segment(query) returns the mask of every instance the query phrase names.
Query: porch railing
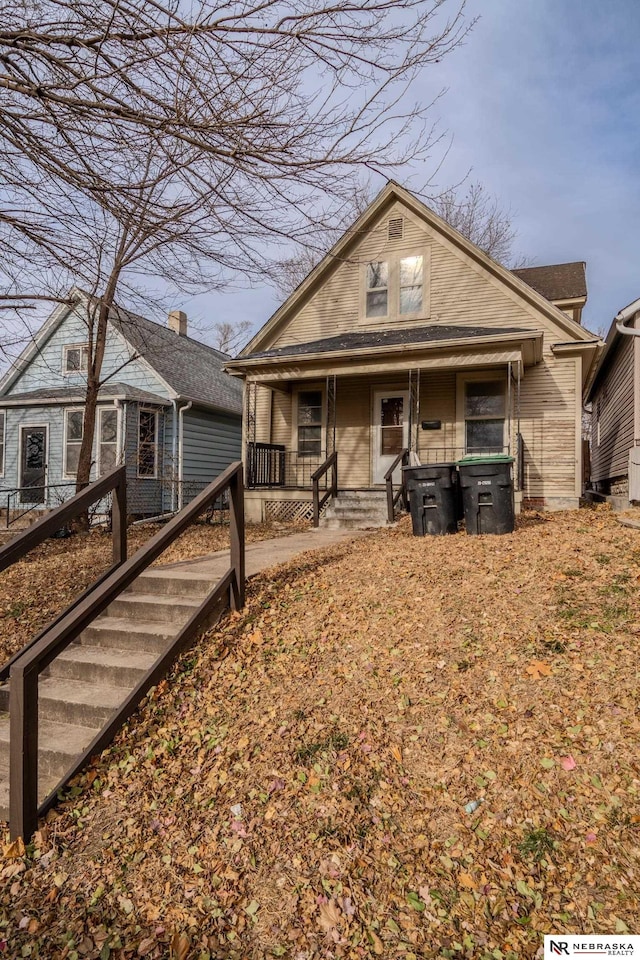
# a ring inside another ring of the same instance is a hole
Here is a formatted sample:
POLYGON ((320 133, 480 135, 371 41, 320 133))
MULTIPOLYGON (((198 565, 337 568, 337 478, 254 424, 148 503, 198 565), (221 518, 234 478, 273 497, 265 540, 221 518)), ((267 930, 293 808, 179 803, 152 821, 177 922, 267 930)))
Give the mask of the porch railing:
POLYGON ((284 486, 286 477, 285 460, 285 449, 284 445, 257 442, 248 444, 247 453, 247 487, 252 488, 261 487, 284 486))
POLYGON ((60 484, 42 484, 20 487, 2 491, 2 497, 6 496, 6 509, 5 524, 7 528, 32 512, 51 508, 59 505, 73 495, 76 486, 75 481, 60 484))
POLYGON ((245 586, 243 471, 241 462, 233 463, 197 497, 129 559, 122 563, 16 658, 10 670, 10 831, 12 839, 31 837, 37 827, 37 820, 55 801, 57 793, 93 754, 99 753, 111 740, 118 729, 131 715, 150 688, 158 682, 178 654, 207 622, 228 596, 231 607, 237 611, 245 605, 245 586), (38 678, 47 666, 67 647, 205 510, 228 489, 230 506, 230 566, 167 648, 157 659, 53 791, 38 806, 38 678))
POLYGON ((316 471, 312 474, 313 504, 313 523, 314 527, 318 527, 322 508, 327 501, 332 496, 337 496, 338 490, 338 472, 337 468, 338 456, 337 451, 334 451, 316 471), (329 486, 325 486, 325 494, 320 498, 320 482, 327 477, 329 471, 331 471, 331 481, 329 486))
POLYGON ((407 495, 404 471, 402 471, 402 476, 398 490, 394 493, 393 475, 399 466, 406 466, 409 462, 409 448, 403 448, 385 474, 384 478, 386 487, 387 511, 387 518, 389 523, 395 522, 395 511, 398 502, 402 499, 405 510, 408 506, 407 495))

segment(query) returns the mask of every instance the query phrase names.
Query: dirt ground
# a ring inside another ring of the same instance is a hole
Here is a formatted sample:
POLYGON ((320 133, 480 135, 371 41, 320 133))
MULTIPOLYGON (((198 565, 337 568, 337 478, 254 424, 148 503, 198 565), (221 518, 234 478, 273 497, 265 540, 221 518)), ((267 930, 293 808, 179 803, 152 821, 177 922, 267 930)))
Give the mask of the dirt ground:
MULTIPOLYGON (((78 535, 64 539, 50 539, 30 552, 24 559, 0 574, 0 665, 53 619, 105 571, 112 562, 112 543, 110 534, 96 528, 88 536, 78 535)), ((193 525, 158 558, 157 565, 204 555, 229 547, 228 525, 203 523, 193 525)), ((297 532, 309 524, 262 523, 246 525, 246 542, 253 542, 297 532)), ((128 551, 129 557, 161 528, 156 523, 131 526, 128 532, 128 551)))
POLYGON ((522 518, 513 536, 413 538, 407 521, 365 539, 318 552, 251 582, 246 610, 223 621, 178 663, 110 749, 82 776, 27 849, 8 845, 0 869, 0 933, 8 956, 199 958, 402 958, 444 957, 510 960, 539 957, 544 932, 639 934, 640 846, 640 769, 638 695, 640 532, 621 527, 609 512, 598 510, 522 518))

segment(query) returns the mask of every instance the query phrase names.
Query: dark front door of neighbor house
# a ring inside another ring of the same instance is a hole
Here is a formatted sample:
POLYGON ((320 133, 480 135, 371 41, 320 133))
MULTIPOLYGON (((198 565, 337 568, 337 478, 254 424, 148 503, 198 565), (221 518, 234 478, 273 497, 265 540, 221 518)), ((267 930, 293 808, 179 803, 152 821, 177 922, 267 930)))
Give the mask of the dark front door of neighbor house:
POLYGON ((45 495, 47 452, 47 429, 43 426, 23 426, 21 430, 21 454, 20 485, 21 489, 20 498, 21 503, 40 503, 44 501, 45 495))

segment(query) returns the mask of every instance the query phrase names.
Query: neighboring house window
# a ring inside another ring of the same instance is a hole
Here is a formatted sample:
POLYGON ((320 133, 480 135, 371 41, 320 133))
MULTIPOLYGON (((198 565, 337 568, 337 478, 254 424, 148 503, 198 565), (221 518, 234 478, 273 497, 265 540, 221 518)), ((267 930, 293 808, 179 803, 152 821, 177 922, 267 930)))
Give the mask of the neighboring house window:
POLYGON ((158 443, 158 412, 146 409, 139 409, 138 432, 138 478, 153 478, 157 477, 158 443))
POLYGON ((86 373, 88 369, 89 355, 89 345, 68 345, 64 347, 64 374, 86 373))
POLYGON ((465 417, 465 445, 467 453, 500 453, 504 450, 505 394, 504 380, 470 380, 465 383, 464 413, 465 417))
POLYGON ((366 317, 386 317, 388 312, 388 294, 389 264, 385 262, 371 262, 366 265, 366 317))
POLYGON ((322 451, 322 390, 302 391, 298 394, 298 454, 302 456, 320 456, 322 451))
POLYGON ((0 476, 4 476, 5 468, 5 423, 6 415, 4 411, 0 411, 0 476))
POLYGON ((77 474, 78 469, 80 449, 83 437, 84 409, 65 410, 65 434, 64 457, 64 477, 75 478, 77 474))
POLYGON ((98 476, 104 475, 116 466, 117 458, 117 410, 112 408, 101 408, 98 412, 98 476))
POLYGON ((428 250, 408 256, 393 255, 384 261, 373 261, 366 264, 364 274, 364 302, 361 306, 361 316, 365 319, 388 318, 392 320, 411 318, 415 319, 428 317, 430 312, 428 288, 429 268, 428 250))

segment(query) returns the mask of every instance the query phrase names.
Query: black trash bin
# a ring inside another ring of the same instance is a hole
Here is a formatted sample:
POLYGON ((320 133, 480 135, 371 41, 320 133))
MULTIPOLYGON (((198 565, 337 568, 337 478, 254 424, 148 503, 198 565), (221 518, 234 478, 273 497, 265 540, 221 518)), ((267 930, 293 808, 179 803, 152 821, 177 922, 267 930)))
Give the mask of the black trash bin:
POLYGON ((483 456, 468 456, 458 462, 463 509, 467 534, 504 534, 512 532, 515 526, 514 492, 513 481, 513 457, 502 455, 487 455, 483 456))
POLYGON ((415 536, 452 534, 457 532, 460 513, 459 508, 459 499, 458 476, 455 463, 440 463, 431 465, 403 467, 403 472, 410 503, 413 532, 415 536))

